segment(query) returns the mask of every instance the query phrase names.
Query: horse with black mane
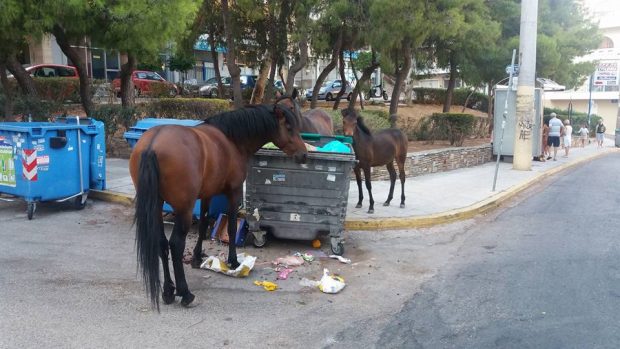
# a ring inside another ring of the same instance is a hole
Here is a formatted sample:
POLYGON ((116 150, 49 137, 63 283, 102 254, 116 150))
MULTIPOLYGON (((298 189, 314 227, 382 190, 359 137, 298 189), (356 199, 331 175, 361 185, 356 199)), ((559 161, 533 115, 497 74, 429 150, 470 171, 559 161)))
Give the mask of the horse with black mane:
MULTIPOLYGON (((196 297, 188 289, 182 261, 186 237, 192 221, 192 211, 196 200, 201 199, 201 214, 199 222, 199 239, 194 252, 194 266, 200 262, 203 240, 206 234, 208 205, 213 195, 224 194, 228 200, 227 216, 230 222, 236 222, 242 185, 247 175, 247 159, 268 141, 273 143, 298 162, 304 162, 307 155, 306 147, 300 136, 301 116, 299 107, 295 101, 295 91, 292 97, 285 96, 279 99, 272 106, 260 105, 222 113, 207 119, 195 127, 168 125, 154 127, 145 132, 136 145, 130 157, 129 166, 131 176, 136 189, 135 212, 137 259, 152 306, 159 310, 159 297, 160 293, 165 304, 173 303, 176 296, 181 297, 181 304, 189 307, 196 297), (174 210, 174 226, 169 242, 165 235, 162 216, 162 205, 165 200, 174 210), (171 278, 168 258, 170 250, 176 288, 171 278), (159 257, 163 265, 163 294, 161 289, 159 267, 159 257)), ((236 224, 228 224, 229 246, 227 261, 233 269, 239 265, 235 246, 236 236, 236 224)))
POLYGON ((371 132, 354 109, 347 108, 341 111, 343 118, 343 131, 346 136, 352 136, 354 141, 353 146, 358 162, 354 168, 359 194, 359 198, 356 208, 362 208, 363 194, 361 179, 361 170, 364 170, 364 177, 370 203, 368 213, 374 213, 374 200, 372 194, 372 190, 370 174, 370 167, 381 166, 386 165, 390 178, 390 188, 388 197, 383 206, 388 206, 393 197, 396 175, 396 171, 394 165, 394 160, 397 163, 401 185, 401 200, 400 207, 405 208, 405 197, 404 190, 405 176, 404 165, 407 154, 408 141, 406 136, 401 130, 394 128, 386 129, 375 132, 371 132))

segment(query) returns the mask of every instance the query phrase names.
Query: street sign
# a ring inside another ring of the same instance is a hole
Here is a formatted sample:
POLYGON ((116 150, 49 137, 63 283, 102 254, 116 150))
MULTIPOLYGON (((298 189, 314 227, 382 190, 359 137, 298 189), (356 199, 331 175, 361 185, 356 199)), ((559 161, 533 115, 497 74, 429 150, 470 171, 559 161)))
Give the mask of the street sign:
POLYGON ((510 75, 511 73, 514 75, 518 75, 519 71, 519 65, 517 64, 513 64, 515 65, 510 65, 506 66, 506 70, 505 68, 506 74, 510 75))

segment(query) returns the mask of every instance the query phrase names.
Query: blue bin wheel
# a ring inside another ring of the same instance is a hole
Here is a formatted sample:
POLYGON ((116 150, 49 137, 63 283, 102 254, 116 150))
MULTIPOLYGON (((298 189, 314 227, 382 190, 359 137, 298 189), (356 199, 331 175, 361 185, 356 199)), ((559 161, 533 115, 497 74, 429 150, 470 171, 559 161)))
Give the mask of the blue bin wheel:
POLYGON ((36 209, 36 203, 34 202, 28 202, 27 211, 27 216, 29 220, 32 220, 34 213, 36 209))

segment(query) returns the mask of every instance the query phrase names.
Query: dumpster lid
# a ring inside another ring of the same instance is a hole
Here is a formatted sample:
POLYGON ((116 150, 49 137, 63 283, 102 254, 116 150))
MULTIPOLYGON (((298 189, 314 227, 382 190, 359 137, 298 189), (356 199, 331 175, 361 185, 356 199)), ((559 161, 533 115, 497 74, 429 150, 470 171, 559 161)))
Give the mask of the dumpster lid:
POLYGON ((160 118, 146 118, 138 121, 131 129, 137 129, 146 130, 152 127, 163 125, 178 125, 192 127, 202 123, 202 120, 182 119, 160 118))

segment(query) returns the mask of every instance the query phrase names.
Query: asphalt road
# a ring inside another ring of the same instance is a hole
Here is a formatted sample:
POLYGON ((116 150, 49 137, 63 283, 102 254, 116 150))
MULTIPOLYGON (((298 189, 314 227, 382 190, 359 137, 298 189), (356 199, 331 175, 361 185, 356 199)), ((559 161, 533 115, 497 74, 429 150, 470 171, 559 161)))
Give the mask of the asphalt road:
MULTIPOLYGON (((200 305, 188 310, 178 304, 162 305, 161 314, 151 310, 136 270, 131 208, 89 200, 86 210, 76 211, 58 204, 40 204, 33 221, 27 221, 24 202, 0 203, 0 348, 299 348, 576 348, 619 347, 620 279, 616 214, 620 155, 610 155, 555 177, 487 216, 430 229, 346 233, 346 256, 354 262, 346 265, 332 259, 321 259, 295 269, 287 280, 276 280, 271 260, 311 248, 308 242, 274 241, 265 249, 239 249, 258 258, 256 267, 247 279, 236 279, 208 271, 185 268, 190 288, 200 305), (300 278, 319 279, 324 267, 342 276, 348 285, 340 294, 330 295, 299 285, 300 278), (256 280, 276 281, 280 289, 269 293, 252 283, 256 280)), ((214 256, 226 248, 211 240, 203 245, 206 253, 214 256)), ((330 251, 326 241, 322 251, 330 251)))
POLYGON ((493 220, 472 229, 470 236, 450 262, 434 277, 422 286, 422 290, 404 304, 403 308, 381 332, 376 347, 389 348, 620 348, 620 216, 618 212, 620 197, 620 155, 615 154, 594 161, 570 172, 566 172, 539 187, 540 192, 510 209, 504 211, 493 220))

